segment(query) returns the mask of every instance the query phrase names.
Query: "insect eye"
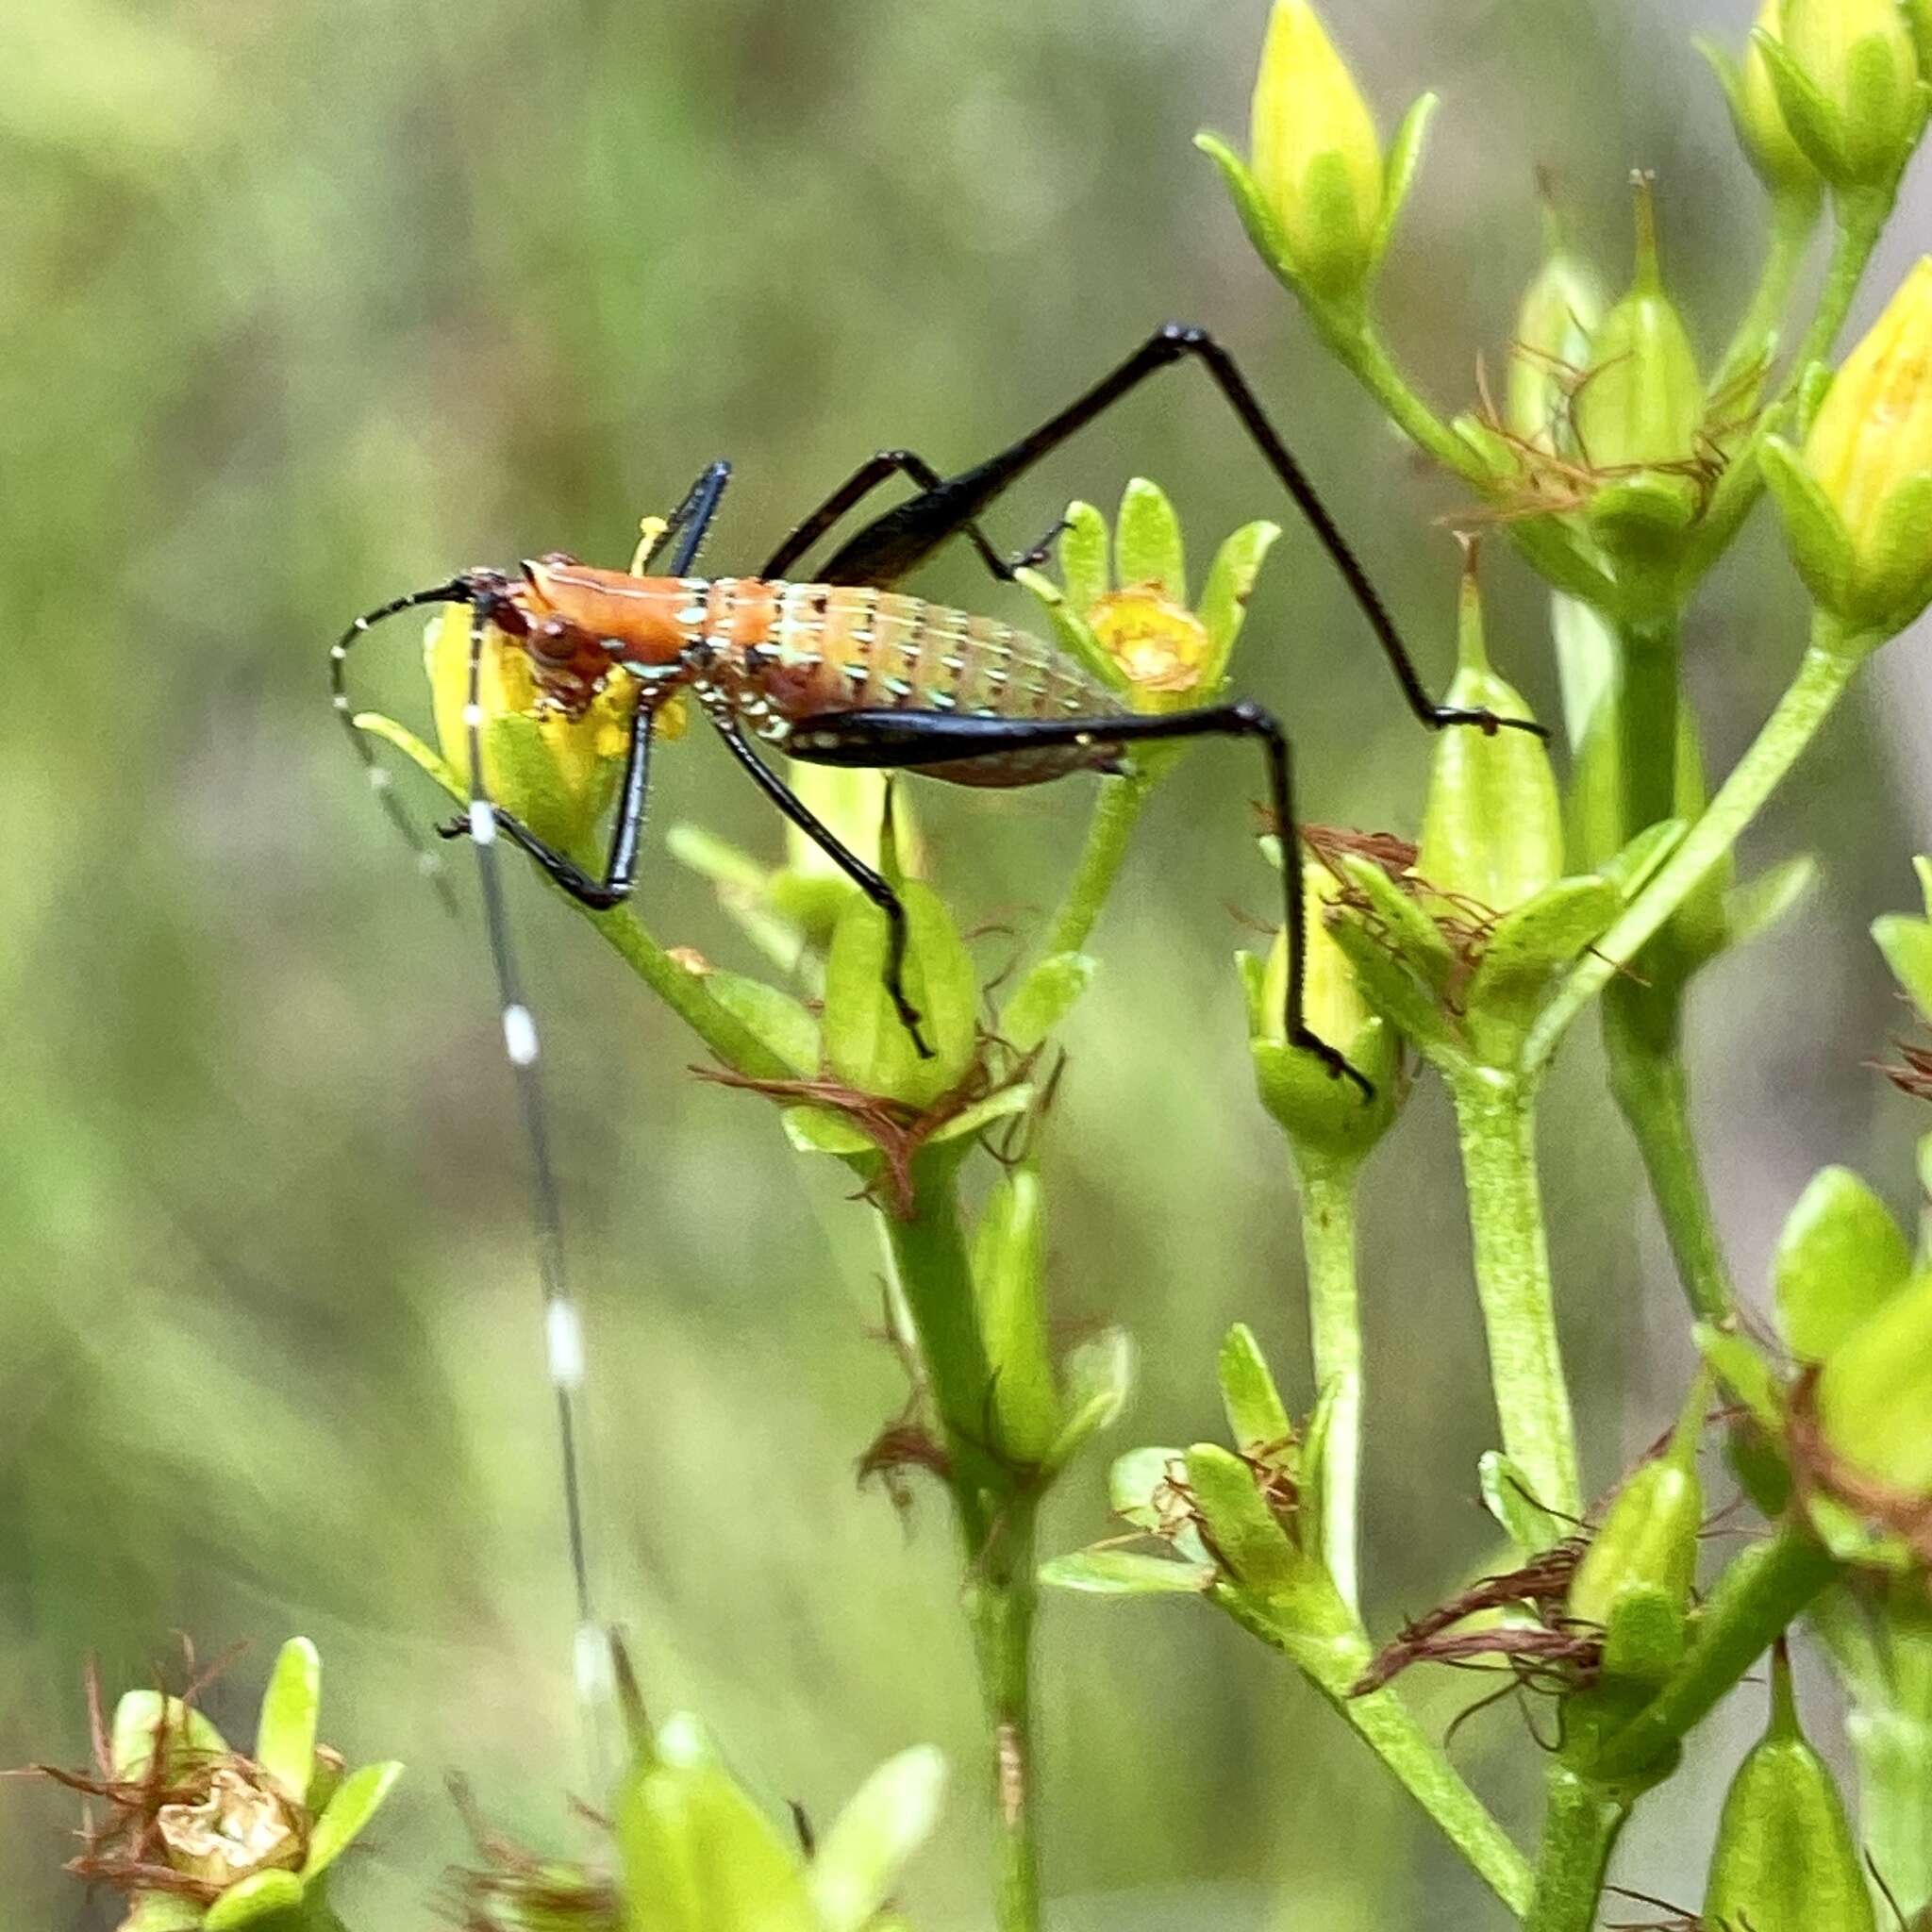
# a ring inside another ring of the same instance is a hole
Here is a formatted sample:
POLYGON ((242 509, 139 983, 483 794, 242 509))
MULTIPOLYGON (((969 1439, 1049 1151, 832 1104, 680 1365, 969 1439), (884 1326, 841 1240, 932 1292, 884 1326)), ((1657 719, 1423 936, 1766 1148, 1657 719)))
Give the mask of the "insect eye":
POLYGON ((553 616, 531 627, 528 634, 528 648, 532 656, 540 664, 553 668, 567 666, 575 658, 580 641, 577 632, 564 620, 553 616))

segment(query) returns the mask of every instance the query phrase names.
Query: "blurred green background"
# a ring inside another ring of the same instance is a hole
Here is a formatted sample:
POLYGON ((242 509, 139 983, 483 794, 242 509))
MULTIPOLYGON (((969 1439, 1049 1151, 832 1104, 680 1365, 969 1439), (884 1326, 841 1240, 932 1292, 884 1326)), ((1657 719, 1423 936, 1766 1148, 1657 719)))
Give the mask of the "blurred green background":
MULTIPOLYGON (((0 1763, 84 1754, 80 1668, 140 1678, 187 1633, 252 1649, 211 1697, 216 1717, 248 1712, 275 1642, 301 1629, 326 1659, 325 1735, 415 1773, 338 1891, 354 1924, 433 1924, 440 1869, 462 1855, 442 1790, 460 1771, 495 1823, 567 1845, 566 1794, 589 1790, 567 1674, 568 1591, 529 1257, 521 1150, 473 910, 444 919, 388 835, 323 694, 326 643, 347 616, 475 560, 562 547, 616 563, 705 459, 728 455, 739 477, 708 557, 740 570, 862 454, 902 441, 963 464, 1042 416, 1169 314, 1212 323, 1242 355, 1416 640, 1444 678, 1454 574, 1453 501, 1331 368, 1250 254, 1191 135, 1242 128, 1264 8, 1202 0, 402 5, 37 0, 0 18, 0 1763)), ((945 1746, 962 1774, 908 1903, 927 1932, 983 1924, 978 1745, 951 1541, 936 1494, 907 1520, 853 1482, 854 1458, 903 1394, 876 1341, 875 1253, 841 1173, 789 1155, 763 1105, 690 1079, 692 1043, 576 922, 523 879, 516 904, 541 1010, 578 1281, 590 1309, 595 1518, 608 1602, 629 1623, 655 1707, 706 1712, 735 1765, 826 1816, 881 1757, 915 1740, 945 1746)), ((1214 1432, 1212 1350, 1226 1322, 1252 1321, 1306 1399, 1292 1197, 1275 1133, 1252 1100, 1229 908, 1266 908, 1236 756, 1204 751, 1154 811, 1099 940, 1105 974, 1072 1029, 1074 1060, 1049 1155, 1058 1309, 1125 1322, 1142 1348, 1144 1386, 1112 1448, 1214 1432)), ((1281 1665, 1207 1611, 1053 1600, 1041 1649, 1048 1884, 1060 1928, 1493 1924, 1494 1911, 1281 1665)), ((1448 97, 1386 281, 1391 333, 1441 398, 1472 394, 1477 356, 1499 370, 1516 293, 1536 256, 1532 167, 1553 170, 1612 278, 1626 263, 1624 170, 1656 166, 1673 282, 1709 344, 1755 272, 1760 201, 1686 39, 1694 26, 1737 39, 1749 6, 1359 0, 1337 22, 1385 126, 1425 86, 1448 97)), ((1885 974, 1861 936, 1880 908, 1908 903, 1910 852, 1927 841, 1911 663, 1896 647, 1753 841, 1766 856, 1804 843, 1827 880, 1774 946, 1727 958, 1695 1002, 1695 1071, 1722 1216, 1753 1287, 1782 1206, 1823 1158, 1909 1196, 1909 1138, 1863 1061, 1894 1024, 1885 974)), ((1473 1462, 1491 1438, 1451 1139, 1441 1097, 1424 1086, 1369 1174, 1369 1594, 1380 1628, 1430 1601, 1489 1552, 1473 1462)), ((1675 1405, 1684 1322, 1587 1029, 1567 1053, 1543 1126, 1567 1339, 1593 1474, 1605 1482, 1675 1405)), ((1242 642, 1241 683, 1294 721, 1309 816, 1412 829, 1428 749, 1305 532, 1272 560, 1242 642)), ((991 520, 1011 544, 1139 470, 1160 478, 1205 554, 1236 522, 1282 513, 1207 385, 1187 372, 1070 450, 991 520)), ((1079 846, 1083 781, 1009 798, 920 793, 942 881, 966 915, 1024 924, 1051 903, 1079 846)), ((1693 690, 1718 762, 1763 714, 1800 638, 1794 582, 1760 525, 1699 608, 1693 690)), ((24 1926, 108 1925, 57 1872, 70 1804, 49 1789, 0 1786, 0 1919, 24 1926)), ((715 746, 661 759, 654 823, 694 822, 775 853, 777 826, 715 746)), ((1690 1901, 1717 1789, 1643 1819, 1622 1870, 1690 1901)), ((1500 553, 1489 574, 1500 662, 1555 708, 1539 598, 1500 553)), ((1460 1733, 1457 1751, 1516 1824, 1533 1822, 1535 1758, 1507 1710, 1460 1733)), ((645 916, 669 940, 749 966, 708 891, 660 855, 645 916)), ((1102 1454, 1055 1500, 1050 1549, 1103 1532, 1102 1454)), ((367 655, 370 695, 421 712, 408 625, 367 655)), ((1020 615, 948 558, 923 586, 1020 615)), ((1474 1692, 1468 1679, 1429 1688, 1439 1724, 1474 1692)))

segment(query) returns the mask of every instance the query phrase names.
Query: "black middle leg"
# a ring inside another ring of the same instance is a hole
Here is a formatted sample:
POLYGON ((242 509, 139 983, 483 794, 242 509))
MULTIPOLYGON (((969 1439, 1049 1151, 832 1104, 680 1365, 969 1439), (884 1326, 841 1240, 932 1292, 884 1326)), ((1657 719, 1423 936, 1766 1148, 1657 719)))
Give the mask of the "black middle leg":
POLYGON ((1300 842, 1292 801, 1291 746, 1274 714, 1252 703, 1242 701, 1158 715, 1110 715, 1036 720, 890 709, 824 713, 799 721, 787 740, 786 751, 799 759, 837 766, 913 769, 1064 746, 1091 750, 1096 769, 1115 751, 1126 744, 1214 736, 1246 738, 1259 741, 1266 762, 1270 806, 1280 840, 1289 964, 1283 1016, 1288 1042, 1317 1057, 1334 1075, 1351 1079, 1369 1099, 1374 1087, 1343 1055, 1307 1027, 1304 1014, 1307 940, 1300 842))

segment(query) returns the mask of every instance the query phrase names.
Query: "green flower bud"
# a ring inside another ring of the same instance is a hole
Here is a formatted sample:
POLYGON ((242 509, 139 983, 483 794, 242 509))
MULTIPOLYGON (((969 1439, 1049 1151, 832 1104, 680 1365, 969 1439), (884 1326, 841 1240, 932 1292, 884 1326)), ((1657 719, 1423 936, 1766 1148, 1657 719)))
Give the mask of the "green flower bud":
MULTIPOLYGON (((1636 271, 1629 291, 1608 310, 1591 337, 1589 367, 1574 402, 1574 421, 1581 456, 1595 471, 1615 475, 1648 469, 1681 471, 1696 458, 1705 405, 1704 387, 1688 330, 1664 290, 1658 258, 1654 204, 1648 176, 1635 176, 1636 271)), ((1656 479, 1689 487, 1691 479, 1682 475, 1656 479)))
POLYGON ((1815 496, 1779 475, 1780 456, 1766 464, 1800 568, 1815 596, 1859 628, 1889 636, 1911 622, 1932 598, 1932 256, 1917 261, 1873 328, 1847 358, 1824 398, 1804 443, 1803 478, 1817 487, 1815 496), (1836 531, 1818 515, 1821 499, 1835 520, 1836 531))
POLYGON ((1364 1154, 1385 1134, 1400 1103, 1400 1043, 1392 1025, 1365 1000, 1354 966, 1324 924, 1329 906, 1341 890, 1324 867, 1307 859, 1304 870, 1306 960, 1303 992, 1305 1019, 1318 1037, 1340 1051, 1374 1088, 1374 1098, 1366 1105, 1353 1084, 1338 1082, 1315 1057, 1287 1044, 1285 1008, 1289 969, 1288 934, 1279 932, 1264 964, 1253 955, 1239 955, 1248 998, 1252 1054, 1261 1103, 1293 1141, 1328 1155, 1364 1154))
POLYGON ((1764 1738, 1748 1752, 1728 1790, 1722 1812, 1704 1905, 1705 1925, 1747 1928, 1752 1932, 1874 1932, 1874 1917, 1859 1851, 1830 1770, 1800 1729, 1793 1698, 1789 1659, 1782 1641, 1774 1652, 1771 1722, 1764 1738))
POLYGON ((1932 1274, 1921 1274, 1892 1294, 1833 1350, 1820 1372, 1815 1393, 1818 1427, 1830 1451, 1860 1477, 1907 1496, 1932 1496, 1932 1274))
POLYGON ((1605 307, 1604 290, 1592 266, 1571 250, 1556 210, 1546 203, 1544 212, 1545 258, 1523 296, 1517 313, 1506 399, 1506 423, 1510 431, 1539 451, 1571 454, 1575 446, 1569 421, 1570 400, 1576 375, 1586 367, 1591 336, 1600 325, 1605 307))
POLYGON ((1291 271, 1318 295, 1333 298, 1359 290, 1373 266, 1384 199, 1383 154, 1373 115, 1308 0, 1274 0, 1251 109, 1252 179, 1281 237, 1291 271))
POLYGON ((1823 186, 1818 171, 1787 122, 1767 60, 1757 35, 1774 42, 1781 42, 1785 0, 1764 0, 1756 23, 1757 34, 1749 40, 1740 64, 1713 43, 1700 41, 1697 45, 1723 85, 1740 144, 1754 170, 1772 195, 1815 202, 1823 186))
POLYGON ((1037 1162, 1028 1160, 1010 1168, 995 1185, 983 1210, 974 1240, 972 1265, 981 1331, 991 1376, 991 1408, 1000 1450, 1018 1463, 1043 1464, 1058 1434, 1061 1418, 1051 1357, 1044 1296, 1046 1233, 1041 1176, 1037 1162))
MULTIPOLYGON (((1546 750, 1535 734, 1511 728, 1487 733, 1473 727, 1445 730, 1436 740, 1415 871, 1439 893, 1496 913, 1506 912, 1550 885, 1562 872, 1564 835, 1557 787, 1546 750)), ((1488 660, 1473 556, 1460 596, 1457 672, 1444 698, 1448 705, 1490 709, 1500 718, 1529 719, 1532 713, 1519 693, 1492 671, 1488 660)))
POLYGON ((1898 0, 1785 0, 1782 39, 1758 29, 1754 35, 1790 131, 1824 175, 1840 189, 1890 186, 1901 172, 1925 123, 1922 75, 1912 25, 1898 0))
POLYGON ((1567 1603, 1572 1617, 1605 1629, 1604 1674, 1652 1681, 1665 1674, 1681 1656, 1703 1513, 1703 1493, 1695 1460, 1710 1386, 1701 1375, 1692 1389, 1666 1455, 1637 1469, 1619 1491, 1572 1580, 1567 1603))

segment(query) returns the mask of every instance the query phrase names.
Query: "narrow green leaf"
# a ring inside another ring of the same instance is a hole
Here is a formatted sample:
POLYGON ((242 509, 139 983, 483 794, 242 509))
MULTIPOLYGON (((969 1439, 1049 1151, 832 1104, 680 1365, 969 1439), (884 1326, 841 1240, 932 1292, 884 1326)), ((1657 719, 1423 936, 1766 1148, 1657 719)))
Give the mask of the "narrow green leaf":
POLYGON ((1099 961, 1081 952, 1062 952, 1042 958, 1031 969, 1000 1010, 998 1031, 1015 1052, 1024 1055, 1033 1052, 1066 1017, 1092 981, 1099 961))
POLYGON ((151 1689, 126 1691, 116 1705, 110 1731, 110 1759, 116 1777, 138 1780, 152 1762, 158 1729, 163 1735, 165 1766, 170 1769, 228 1755, 226 1740, 198 1709, 151 1689))
POLYGON ((1385 165, 1384 196, 1374 233, 1374 253, 1378 260, 1388 247, 1420 165, 1429 125, 1440 104, 1440 96, 1426 92, 1411 105, 1396 129, 1385 165))
POLYGON ((1189 1482, 1204 1522, 1208 1542, 1242 1591, 1262 1597, 1291 1591, 1304 1578, 1307 1567, 1258 1492, 1253 1471, 1239 1457, 1216 1444, 1196 1444, 1186 1453, 1189 1482))
POLYGON ((1000 1445, 1008 1456, 1025 1464, 1041 1464, 1053 1447, 1062 1419, 1051 1359, 1044 1297, 1046 1226, 1042 1182, 1037 1164, 1024 1161, 998 1179, 983 1209, 974 1241, 972 1265, 980 1328, 992 1378, 991 1402, 1000 1445))
POLYGON ((256 1749, 257 1762, 278 1781, 289 1795, 300 1802, 307 1790, 313 1772, 320 1693, 321 1658, 312 1641, 297 1636, 284 1643, 266 1688, 260 1708, 256 1749))
POLYGON ((1247 236, 1267 267, 1291 289, 1300 293, 1298 279, 1284 237, 1246 165, 1224 140, 1209 131, 1196 134, 1193 144, 1218 166, 1247 236))
POLYGON ((434 750, 407 727, 380 713, 363 712, 356 715, 352 722, 358 729, 386 741, 400 750, 431 777, 458 804, 467 801, 467 791, 452 767, 434 750))
POLYGON ((1048 1469, 1059 1470, 1089 1439, 1117 1420, 1125 1408, 1136 1380, 1137 1353, 1130 1334, 1115 1326, 1070 1349, 1062 1363, 1062 1425, 1044 1460, 1048 1469))
POLYGON ((1032 1105, 1037 1091, 1031 1084, 1022 1083, 999 1091, 951 1118, 930 1135, 925 1144, 936 1145, 974 1134, 995 1120, 1022 1114, 1032 1105))
POLYGON ((763 896, 772 869, 740 847, 698 825, 682 823, 673 825, 665 835, 665 848, 676 861, 722 888, 747 895, 763 896))
POLYGON ((305 1878, 311 1878, 325 1871, 365 1827, 380 1807, 405 1768, 399 1761, 383 1761, 361 1767, 344 1778, 315 1824, 302 1871, 305 1878))
POLYGON ((1841 518, 1817 481, 1811 477, 1796 449, 1774 435, 1764 440, 1757 454, 1760 472, 1780 514, 1791 559, 1814 599, 1828 610, 1843 610, 1850 589, 1853 569, 1850 541, 1841 518))
POLYGON ((1819 877, 1818 862, 1812 855, 1801 854, 1778 863, 1732 888, 1724 897, 1725 925, 1731 945, 1743 945, 1771 929, 1807 897, 1819 877))
POLYGON ((1102 1548, 1069 1554, 1044 1563, 1038 1574, 1041 1584, 1098 1595, 1203 1594, 1212 1587, 1217 1574, 1213 1566, 1123 1550, 1102 1548))
POLYGON ((293 1873, 276 1870, 257 1873, 235 1883, 209 1906, 201 1921, 205 1932, 227 1932, 300 1905, 304 1894, 303 1881, 293 1873))
MULTIPOLYGON (((1369 917, 1380 930, 1374 936, 1384 950, 1393 952, 1410 965, 1427 985, 1439 991, 1450 984, 1458 971, 1458 959, 1434 920, 1379 865, 1360 857, 1343 857, 1340 868, 1348 883, 1369 900, 1369 917)), ((1338 939, 1344 920, 1335 922, 1338 939)))
POLYGON ((943 1756, 932 1746, 918 1746, 903 1752, 879 1767, 847 1804, 819 1843, 809 1874, 809 1889, 824 1932, 860 1932, 884 1905, 903 1865, 928 1838, 938 1819, 944 1794, 946 1773, 943 1756))
POLYGON ((1109 1472, 1109 1507, 1116 1515, 1142 1531, 1169 1542, 1177 1555, 1196 1564, 1208 1563, 1208 1551, 1174 1485, 1186 1482, 1184 1452, 1176 1448, 1149 1446, 1130 1451, 1116 1459, 1109 1472))
POLYGON ((1294 1437, 1292 1425, 1269 1368, 1250 1327, 1239 1323, 1229 1329, 1219 1350, 1219 1380, 1228 1424, 1238 1448, 1250 1456, 1262 1447, 1274 1451, 1292 1447, 1294 1437))
POLYGON ((1110 536, 1105 515, 1094 506, 1080 500, 1069 505, 1066 514, 1067 526, 1058 538, 1057 552, 1067 604, 1073 612, 1083 617, 1111 588, 1110 536))
POLYGON ((1195 611, 1209 639, 1209 650, 1202 670, 1201 691, 1211 697, 1224 680, 1228 660, 1245 617, 1247 605, 1265 558, 1281 534, 1280 525, 1257 520, 1235 531, 1220 546, 1211 563, 1195 611))
POLYGON ((847 1157, 878 1153, 876 1143, 850 1122, 849 1118, 825 1107, 808 1105, 784 1108, 780 1123, 791 1146, 798 1152, 847 1157))
POLYGON ((1757 1423, 1770 1434, 1780 1435, 1783 1427, 1783 1399, 1773 1369, 1756 1346, 1742 1335, 1701 1322, 1693 1327, 1693 1339, 1704 1360, 1725 1386, 1743 1404, 1757 1423))
POLYGON ((1076 613, 1058 586, 1034 569, 1024 568, 1016 571, 1014 581, 1033 594, 1042 604, 1058 645, 1105 687, 1124 697, 1131 697, 1134 686, 1122 666, 1099 641, 1081 614, 1076 613))
POLYGON ((1553 1546, 1566 1535, 1570 1527, 1543 1507, 1519 1466, 1501 1450, 1484 1451, 1478 1463, 1480 1491, 1486 1507, 1524 1557, 1531 1557, 1553 1546))
POLYGON ((1905 1283, 1912 1264, 1909 1244, 1891 1214, 1861 1178, 1843 1167, 1828 1166, 1814 1176, 1786 1220, 1774 1258, 1773 1282, 1784 1340, 1800 1360, 1821 1361, 1905 1283))
POLYGON ((812 1014, 793 997, 761 980, 715 969, 705 976, 705 990, 793 1072, 803 1077, 816 1077, 821 1071, 820 1025, 812 1014))
POLYGON ((1127 482, 1120 506, 1115 529, 1115 568, 1119 582, 1124 587, 1153 586, 1174 606, 1188 607, 1184 541, 1178 518, 1164 490, 1145 477, 1135 476, 1127 482))

